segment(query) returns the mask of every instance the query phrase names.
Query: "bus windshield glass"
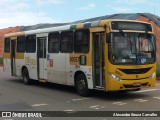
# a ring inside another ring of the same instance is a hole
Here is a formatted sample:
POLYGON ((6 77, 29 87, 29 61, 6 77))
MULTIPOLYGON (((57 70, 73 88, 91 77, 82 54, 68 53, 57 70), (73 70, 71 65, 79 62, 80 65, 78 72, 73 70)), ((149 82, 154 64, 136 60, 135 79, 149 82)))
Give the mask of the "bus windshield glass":
POLYGON ((151 64, 155 62, 156 56, 156 46, 154 36, 150 34, 146 33, 125 33, 122 31, 119 32, 121 33, 111 33, 111 40, 109 44, 109 59, 112 64, 151 64))

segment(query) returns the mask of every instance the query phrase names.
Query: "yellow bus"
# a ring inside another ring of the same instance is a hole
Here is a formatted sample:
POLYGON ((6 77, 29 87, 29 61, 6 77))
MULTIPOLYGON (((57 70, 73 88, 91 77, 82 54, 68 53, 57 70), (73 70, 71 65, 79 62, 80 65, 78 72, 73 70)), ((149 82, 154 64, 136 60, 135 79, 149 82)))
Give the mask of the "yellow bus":
POLYGON ((150 23, 140 21, 130 20, 116 20, 110 19, 108 20, 101 20, 97 21, 60 26, 14 33, 6 34, 4 38, 4 71, 9 73, 10 75, 22 78, 25 84, 30 84, 34 81, 31 80, 38 80, 42 82, 49 82, 73 86, 77 87, 76 88, 78 93, 83 96, 87 96, 91 89, 96 89, 105 91, 138 90, 142 88, 147 88, 155 86, 156 80, 156 44, 154 35, 152 27, 150 23))

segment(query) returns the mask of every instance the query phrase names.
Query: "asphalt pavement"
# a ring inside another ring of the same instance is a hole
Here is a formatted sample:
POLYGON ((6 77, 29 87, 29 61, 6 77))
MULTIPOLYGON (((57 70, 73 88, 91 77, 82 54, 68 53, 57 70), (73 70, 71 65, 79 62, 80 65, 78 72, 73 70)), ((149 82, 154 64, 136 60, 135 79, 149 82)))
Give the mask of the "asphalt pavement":
MULTIPOLYGON (((91 116, 96 116, 96 112, 98 117, 80 117, 80 114, 78 114, 78 117, 66 117, 65 114, 61 117, 56 117, 34 118, 22 118, 25 119, 54 119, 75 120, 73 119, 80 120, 109 120, 109 119, 113 120, 117 120, 121 119, 124 120, 133 119, 148 120, 153 119, 158 120, 160 117, 137 117, 139 116, 131 117, 104 117, 98 116, 99 112, 105 115, 107 111, 115 111, 115 113, 123 110, 125 114, 126 111, 150 111, 154 113, 154 111, 160 111, 160 82, 157 82, 156 87, 145 89, 140 90, 142 91, 136 91, 124 93, 117 92, 109 93, 104 92, 100 91, 93 91, 93 94, 89 97, 82 97, 77 94, 75 88, 73 87, 48 83, 47 84, 35 82, 33 85, 24 85, 21 79, 7 75, 8 74, 4 73, 2 67, 0 67, 0 111, 51 111, 56 115, 58 116, 56 112, 55 113, 52 111, 58 111, 63 114, 63 113, 72 114, 72 115, 81 111, 86 111, 85 115, 87 114, 91 116)), ((0 118, 0 120, 10 120, 23 119, 17 117, 13 118, 0 118)))

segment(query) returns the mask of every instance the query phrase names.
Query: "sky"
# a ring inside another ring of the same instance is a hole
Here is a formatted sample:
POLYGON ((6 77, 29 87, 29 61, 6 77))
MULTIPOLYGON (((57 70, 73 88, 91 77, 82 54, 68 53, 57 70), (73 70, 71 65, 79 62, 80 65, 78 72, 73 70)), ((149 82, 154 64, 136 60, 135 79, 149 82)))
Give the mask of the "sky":
POLYGON ((151 13, 160 16, 160 1, 158 0, 0 0, 0 28, 4 28, 18 26, 22 26, 33 25, 41 23, 62 23, 71 22, 79 20, 101 16, 114 14, 121 13, 151 13))

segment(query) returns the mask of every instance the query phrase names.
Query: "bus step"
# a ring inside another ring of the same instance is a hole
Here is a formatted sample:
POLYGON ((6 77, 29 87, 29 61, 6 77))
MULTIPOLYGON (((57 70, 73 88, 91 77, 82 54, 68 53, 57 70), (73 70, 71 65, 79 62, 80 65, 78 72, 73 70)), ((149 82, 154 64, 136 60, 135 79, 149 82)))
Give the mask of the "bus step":
POLYGON ((39 80, 39 82, 46 83, 48 81, 46 80, 39 80))
POLYGON ((93 89, 100 90, 104 90, 105 88, 101 86, 95 86, 95 88, 93 89))

